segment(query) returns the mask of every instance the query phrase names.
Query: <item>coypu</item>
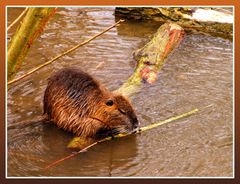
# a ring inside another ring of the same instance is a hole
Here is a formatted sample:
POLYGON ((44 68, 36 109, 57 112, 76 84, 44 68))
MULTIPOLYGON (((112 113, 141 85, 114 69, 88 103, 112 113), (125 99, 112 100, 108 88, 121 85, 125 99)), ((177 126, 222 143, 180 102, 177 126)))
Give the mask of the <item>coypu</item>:
POLYGON ((98 139, 109 136, 113 136, 119 133, 130 133, 135 131, 138 126, 138 121, 134 111, 131 105, 127 99, 121 95, 117 94, 114 94, 108 90, 101 84, 91 76, 80 69, 67 68, 59 71, 49 78, 47 87, 44 96, 44 115, 46 115, 47 119, 56 124, 58 127, 82 137, 98 139))

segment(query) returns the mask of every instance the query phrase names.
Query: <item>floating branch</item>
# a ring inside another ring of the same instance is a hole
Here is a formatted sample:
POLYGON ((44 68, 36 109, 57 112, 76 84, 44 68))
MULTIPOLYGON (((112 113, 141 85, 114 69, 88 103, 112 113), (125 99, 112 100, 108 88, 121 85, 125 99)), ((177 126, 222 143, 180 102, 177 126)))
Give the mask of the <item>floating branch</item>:
POLYGON ((8 82, 8 85, 10 85, 30 75, 44 67, 52 63, 61 57, 62 57, 72 52, 78 48, 88 43, 96 38, 100 36, 111 29, 118 25, 122 22, 124 22, 124 20, 120 20, 113 25, 109 27, 103 31, 97 34, 85 41, 79 44, 78 44, 70 49, 56 56, 52 59, 44 63, 29 71, 25 74, 19 77, 8 82))

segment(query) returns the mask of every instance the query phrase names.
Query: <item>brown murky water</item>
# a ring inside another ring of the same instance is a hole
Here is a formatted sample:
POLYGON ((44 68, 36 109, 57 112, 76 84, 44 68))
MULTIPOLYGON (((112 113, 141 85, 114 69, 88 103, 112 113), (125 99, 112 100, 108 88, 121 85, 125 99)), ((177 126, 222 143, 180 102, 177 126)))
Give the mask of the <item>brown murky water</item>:
MULTIPOLYGON (((180 114, 196 108, 201 108, 210 104, 214 105, 192 116, 167 124, 141 134, 99 144, 88 151, 58 165, 47 171, 43 169, 49 163, 72 153, 66 146, 73 136, 53 126, 45 125, 30 126, 22 129, 18 128, 7 130, 7 176, 75 176, 79 177, 86 176, 132 176, 136 177, 207 176, 229 177, 233 176, 233 56, 233 46, 230 41, 203 35, 186 35, 180 46, 169 56, 159 75, 158 81, 152 85, 144 85, 143 89, 131 99, 137 111, 137 114, 142 126, 180 114)), ((51 73, 68 66, 78 66, 90 73, 101 81, 112 90, 116 89, 130 76, 134 69, 135 63, 132 56, 132 52, 142 46, 157 29, 159 25, 154 23, 134 22, 126 22, 111 30, 90 43, 38 72, 22 82, 15 85, 8 90, 7 105, 7 124, 33 120, 42 113, 42 99, 47 80, 51 73)), ((99 7, 88 8, 59 8, 58 12, 51 20, 42 36, 36 41, 17 76, 21 75, 30 69, 60 53, 74 45, 81 42, 115 23, 114 8, 110 7, 103 8, 99 7)), ((8 24, 23 10, 19 8, 11 8, 8 12, 8 24)), ((10 38, 12 33, 8 33, 10 38)))

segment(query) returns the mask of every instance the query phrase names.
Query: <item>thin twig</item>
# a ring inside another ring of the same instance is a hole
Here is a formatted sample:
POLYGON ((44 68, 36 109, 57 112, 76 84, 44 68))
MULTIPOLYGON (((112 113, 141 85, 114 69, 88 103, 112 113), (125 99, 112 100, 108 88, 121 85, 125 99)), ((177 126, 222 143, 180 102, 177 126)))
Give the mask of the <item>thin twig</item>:
POLYGON ((58 164, 59 163, 69 159, 81 153, 86 151, 90 148, 94 146, 99 143, 112 139, 111 137, 109 138, 108 136, 107 138, 97 141, 82 149, 77 152, 75 152, 65 157, 55 161, 45 167, 44 169, 48 169, 58 164))
POLYGON ((42 68, 50 64, 55 61, 61 57, 66 55, 80 47, 88 43, 96 38, 100 36, 111 29, 116 26, 122 22, 124 22, 124 20, 120 19, 122 20, 120 20, 113 25, 109 27, 100 33, 99 33, 85 41, 79 44, 64 52, 54 57, 54 58, 47 62, 43 64, 42 64, 35 68, 29 71, 25 74, 19 77, 8 82, 8 85, 12 84, 26 77, 42 68))
MULTIPOLYGON (((173 121, 182 118, 186 117, 198 112, 200 110, 198 109, 197 108, 190 111, 180 115, 173 117, 170 118, 163 121, 158 122, 141 128, 136 132, 134 133, 138 133, 155 128, 159 126, 173 121)), ((45 167, 44 169, 48 169, 58 164, 75 156, 81 153, 86 151, 90 148, 94 146, 99 143, 107 141, 112 139, 112 137, 109 137, 102 139, 93 143, 86 147, 82 149, 77 152, 71 154, 65 157, 55 161, 45 167)), ((119 134, 113 137, 115 138, 119 138, 131 135, 133 134, 119 134)), ((205 106, 208 107, 210 106, 205 106)))
POLYGON ((25 8, 23 12, 7 27, 7 31, 8 31, 21 19, 27 11, 28 10, 28 6, 27 8, 25 8))

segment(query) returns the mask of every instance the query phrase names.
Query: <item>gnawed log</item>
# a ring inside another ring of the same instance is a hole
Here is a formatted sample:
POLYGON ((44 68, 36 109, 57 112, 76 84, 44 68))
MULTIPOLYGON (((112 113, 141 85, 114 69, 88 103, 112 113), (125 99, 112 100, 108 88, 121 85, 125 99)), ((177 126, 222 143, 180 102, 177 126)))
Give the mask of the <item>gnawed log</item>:
POLYGON ((56 8, 48 8, 44 7, 46 8, 29 8, 26 15, 23 20, 22 22, 17 29, 8 47, 7 59, 8 65, 8 80, 12 78, 13 77, 15 73, 21 65, 31 46, 36 38, 40 35, 43 30, 44 27, 48 20, 55 12, 56 8))
POLYGON ((114 92, 120 93, 126 96, 131 96, 139 90, 140 90, 142 82, 146 82, 151 84, 155 82, 158 73, 162 67, 165 59, 174 48, 176 48, 181 41, 184 35, 184 31, 179 25, 172 23, 166 23, 159 28, 151 40, 142 48, 136 51, 134 56, 138 63, 136 68, 132 76, 118 89, 114 92))
POLYGON ((226 38, 232 40, 233 34, 233 25, 234 19, 231 11, 224 9, 216 8, 184 7, 126 7, 117 7, 115 10, 115 15, 119 17, 127 19, 144 20, 151 20, 162 23, 167 22, 175 22, 186 30, 192 31, 196 31, 209 34, 215 36, 226 38))

